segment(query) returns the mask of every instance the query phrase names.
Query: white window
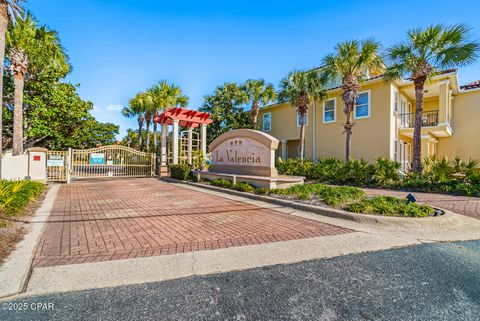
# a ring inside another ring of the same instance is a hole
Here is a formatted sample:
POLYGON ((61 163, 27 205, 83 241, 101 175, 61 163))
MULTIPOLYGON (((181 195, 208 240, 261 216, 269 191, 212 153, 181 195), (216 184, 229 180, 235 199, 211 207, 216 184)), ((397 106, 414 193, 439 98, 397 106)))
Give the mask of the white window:
POLYGON ((370 117, 370 91, 365 91, 367 92, 363 92, 359 93, 359 97, 357 98, 356 103, 354 107, 354 118, 357 119, 366 118, 370 117))
POLYGON ((395 87, 393 90, 393 97, 394 111, 397 112, 398 112, 399 102, 399 94, 397 89, 395 87))
MULTIPOLYGON (((301 127, 301 117, 298 113, 297 116, 297 127, 301 127)), ((309 125, 308 124, 308 112, 305 116, 305 126, 309 125)))
POLYGON ((335 98, 324 101, 323 106, 323 123, 332 123, 336 121, 336 99, 335 98))
POLYGON ((266 113, 264 114, 263 115, 263 131, 271 131, 271 113, 266 113))

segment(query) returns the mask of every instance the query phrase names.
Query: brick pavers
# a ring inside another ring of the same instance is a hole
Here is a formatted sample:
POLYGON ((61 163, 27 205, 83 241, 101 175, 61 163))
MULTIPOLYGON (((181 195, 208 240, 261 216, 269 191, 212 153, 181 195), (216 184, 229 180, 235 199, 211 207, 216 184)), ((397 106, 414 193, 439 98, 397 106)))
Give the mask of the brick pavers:
MULTIPOLYGON (((454 212, 460 214, 475 218, 480 220, 480 198, 472 197, 458 196, 430 193, 422 193, 412 192, 417 198, 419 202, 431 205, 432 206, 446 209, 454 212)), ((387 195, 402 198, 406 197, 409 192, 381 189, 377 189, 365 188, 364 190, 368 196, 387 195)))
POLYGON ((346 233, 353 232, 348 229, 240 202, 151 179, 121 179, 97 181, 83 181, 61 186, 34 261, 36 267, 92 262, 170 254, 273 242, 346 233))

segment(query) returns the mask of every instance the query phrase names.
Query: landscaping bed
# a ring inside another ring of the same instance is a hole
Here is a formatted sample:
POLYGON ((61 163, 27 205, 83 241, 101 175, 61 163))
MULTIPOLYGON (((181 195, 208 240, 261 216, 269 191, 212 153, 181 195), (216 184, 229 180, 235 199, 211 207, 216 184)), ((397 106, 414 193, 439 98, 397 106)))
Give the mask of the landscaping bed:
POLYGON ((371 164, 363 160, 351 160, 346 162, 333 158, 322 158, 315 163, 309 160, 301 161, 299 159, 279 160, 277 164, 278 173, 286 175, 304 176, 309 181, 337 185, 348 185, 362 187, 374 187, 409 191, 441 193, 445 194, 467 196, 480 197, 480 161, 474 160, 462 160, 456 157, 452 160, 429 158, 423 160, 421 173, 414 173, 400 174, 401 164, 381 157, 371 164))
POLYGON ((201 183, 223 188, 244 192, 251 193, 313 205, 347 211, 352 213, 399 217, 408 217, 417 218, 433 216, 439 213, 433 208, 429 206, 410 202, 405 199, 401 199, 393 197, 383 196, 368 198, 362 190, 356 187, 344 186, 329 186, 321 184, 310 184, 298 185, 285 189, 275 189, 257 188, 245 183, 238 183, 234 185, 231 181, 225 180, 214 180, 212 181, 202 181, 201 183))
POLYGON ((24 222, 30 215, 34 213, 38 206, 39 202, 35 202, 44 196, 45 185, 37 182, 29 181, 13 181, 0 180, 0 264, 4 261, 15 247, 18 242, 23 238, 24 232, 24 222))

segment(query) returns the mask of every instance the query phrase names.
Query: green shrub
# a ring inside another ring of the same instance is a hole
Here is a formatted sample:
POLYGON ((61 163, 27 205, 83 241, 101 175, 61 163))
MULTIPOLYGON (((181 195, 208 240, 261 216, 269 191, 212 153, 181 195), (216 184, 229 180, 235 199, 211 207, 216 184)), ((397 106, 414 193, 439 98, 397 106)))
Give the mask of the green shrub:
POLYGON ((434 213, 434 209, 427 205, 422 205, 415 203, 408 202, 406 199, 400 199, 388 196, 380 196, 370 199, 365 199, 348 205, 344 208, 348 211, 356 213, 381 215, 388 216, 413 217, 428 217, 434 213))
POLYGON ((217 179, 210 181, 210 185, 211 185, 224 188, 229 188, 233 187, 233 185, 232 181, 223 179, 217 179))
POLYGON ((453 168, 450 164, 450 163, 446 157, 445 157, 438 161, 435 160, 431 168, 431 171, 434 181, 438 182, 442 182, 447 181, 452 178, 451 177, 451 176, 454 172, 453 168))
POLYGON ((301 160, 297 158, 294 158, 286 160, 279 159, 277 163, 277 169, 280 174, 285 175, 300 176, 304 176, 310 179, 312 175, 311 173, 314 166, 314 164, 312 161, 308 160, 301 161, 301 160))
POLYGON ((269 195, 270 193, 270 189, 268 188, 256 188, 255 190, 255 194, 262 195, 269 195))
POLYGON ((253 192, 255 189, 255 187, 249 184, 242 182, 236 183, 238 184, 233 185, 233 189, 238 190, 236 191, 247 192, 253 192))
POLYGON ((45 185, 37 182, 24 180, 14 181, 0 180, 0 212, 2 215, 9 216, 16 214, 22 211, 24 207, 36 199, 36 197, 45 189, 45 185))
POLYGON ((190 166, 187 164, 178 164, 174 165, 170 165, 169 167, 170 173, 170 177, 175 179, 182 180, 186 180, 190 177, 191 170, 190 166))
POLYGON ((380 157, 376 159, 376 160, 373 166, 373 173, 374 171, 373 178, 374 182, 382 186, 390 186, 395 184, 400 181, 400 177, 399 172, 401 168, 401 164, 397 162, 391 160, 384 157, 380 157))
POLYGON ((322 189, 316 194, 324 201, 324 203, 330 206, 336 207, 355 201, 359 200, 365 197, 365 193, 360 189, 355 187, 346 186, 336 187, 332 187, 326 186, 322 189))
POLYGON ((374 169, 372 165, 368 164, 369 163, 362 159, 360 160, 350 160, 344 163, 337 173, 336 181, 339 183, 343 183, 355 185, 368 185, 372 182, 372 178, 374 169))
POLYGON ((288 195, 301 200, 308 200, 315 197, 321 199, 326 205, 337 207, 344 204, 358 200, 364 197, 364 193, 360 188, 345 186, 337 187, 327 186, 320 184, 305 184, 303 185, 298 185, 285 189, 274 189, 270 190, 270 194, 283 195, 288 195))
POLYGON ((324 182, 330 182, 335 183, 339 171, 342 167, 344 162, 338 159, 334 158, 322 158, 317 160, 317 164, 312 168, 311 173, 311 178, 317 180, 324 182))

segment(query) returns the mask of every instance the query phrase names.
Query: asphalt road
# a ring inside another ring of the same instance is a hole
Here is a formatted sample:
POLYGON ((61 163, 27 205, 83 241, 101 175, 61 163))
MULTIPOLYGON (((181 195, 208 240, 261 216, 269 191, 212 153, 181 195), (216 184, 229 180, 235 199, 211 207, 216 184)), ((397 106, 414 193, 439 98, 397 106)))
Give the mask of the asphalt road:
POLYGON ((480 241, 458 243, 426 244, 413 247, 345 256, 341 257, 206 276, 200 276, 156 283, 91 290, 81 292, 49 295, 16 300, 9 302, 26 303, 27 311, 5 311, 5 302, 1 303, 0 320, 317 320, 480 320, 480 241), (48 303, 53 304, 53 309, 40 311, 31 307, 48 308, 48 303), (35 303, 45 303, 41 307, 35 303))

